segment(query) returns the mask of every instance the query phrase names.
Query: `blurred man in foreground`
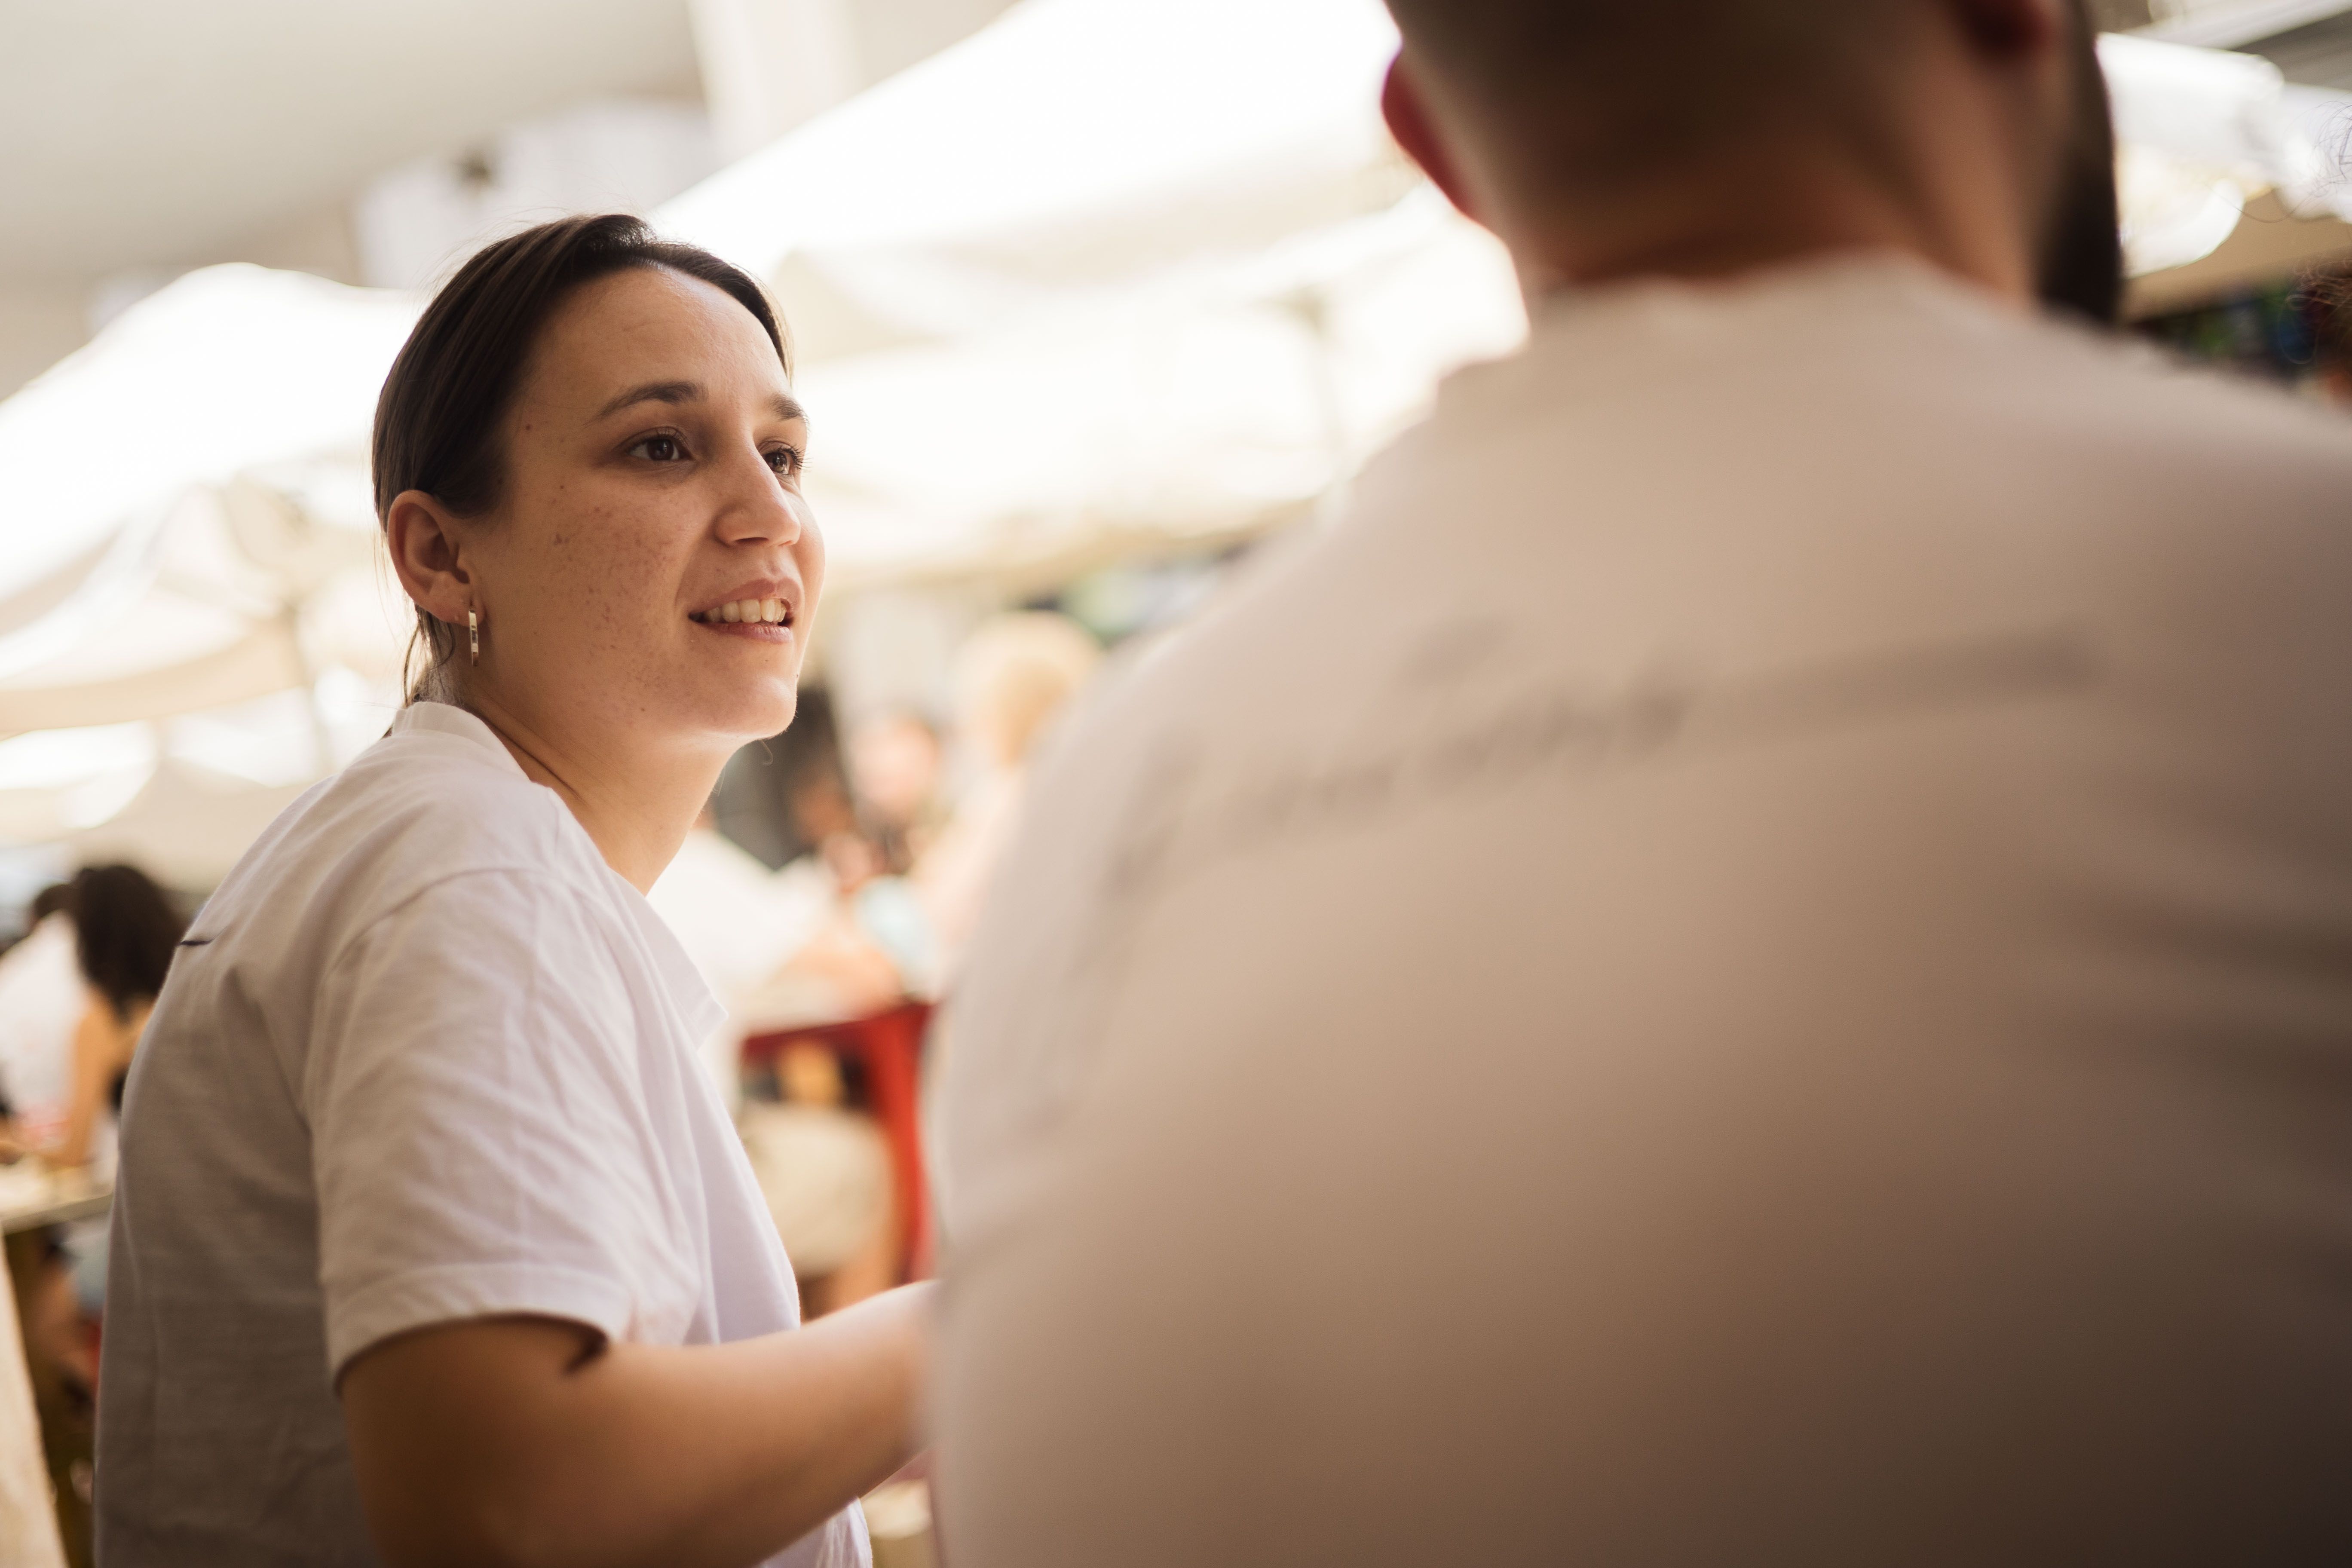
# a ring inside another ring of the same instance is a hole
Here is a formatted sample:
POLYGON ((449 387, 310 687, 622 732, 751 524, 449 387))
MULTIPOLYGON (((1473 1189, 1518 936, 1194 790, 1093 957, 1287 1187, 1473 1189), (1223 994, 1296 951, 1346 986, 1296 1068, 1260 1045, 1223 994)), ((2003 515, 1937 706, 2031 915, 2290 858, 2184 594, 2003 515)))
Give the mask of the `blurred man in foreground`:
POLYGON ((1391 0, 1407 40, 1388 99, 1400 140, 1517 255, 1537 319, 1527 353, 1451 383, 1433 419, 1370 469, 1347 522, 1293 553, 1092 711, 1039 781, 1024 840, 972 956, 947 1110, 958 1209, 943 1389, 942 1513, 956 1565, 2155 1563, 2352 1562, 2352 440, 2317 412, 2172 370, 2040 303, 2110 310, 2117 272, 2104 112, 2080 8, 2055 0, 1391 0))

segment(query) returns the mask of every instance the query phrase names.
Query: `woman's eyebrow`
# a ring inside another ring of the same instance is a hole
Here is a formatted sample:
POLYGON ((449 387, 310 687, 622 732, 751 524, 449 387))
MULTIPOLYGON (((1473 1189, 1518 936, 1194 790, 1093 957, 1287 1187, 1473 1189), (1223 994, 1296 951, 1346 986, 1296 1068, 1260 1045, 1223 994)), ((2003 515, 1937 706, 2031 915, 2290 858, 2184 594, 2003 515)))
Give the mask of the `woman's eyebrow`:
POLYGON ((654 402, 680 405, 701 401, 705 395, 705 388, 699 384, 688 381, 667 381, 643 384, 624 393, 599 410, 594 418, 600 421, 638 403, 654 402))
MULTIPOLYGON (((702 401, 707 394, 703 384, 688 381, 667 381, 643 384, 626 391, 600 409, 594 417, 597 422, 640 403, 653 402, 679 406, 702 401)), ((790 394, 779 393, 772 397, 770 407, 777 418, 787 422, 806 419, 805 410, 790 394)))

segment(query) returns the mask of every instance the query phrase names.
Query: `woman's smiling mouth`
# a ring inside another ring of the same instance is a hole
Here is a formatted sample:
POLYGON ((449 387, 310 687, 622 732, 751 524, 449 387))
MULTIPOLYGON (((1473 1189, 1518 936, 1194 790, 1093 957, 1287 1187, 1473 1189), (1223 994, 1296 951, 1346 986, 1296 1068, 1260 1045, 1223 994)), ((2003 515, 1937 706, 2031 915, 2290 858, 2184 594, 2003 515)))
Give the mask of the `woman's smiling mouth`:
POLYGON ((760 640, 784 640, 794 622, 790 602, 777 597, 739 599, 688 615, 690 620, 720 632, 751 637, 760 640))

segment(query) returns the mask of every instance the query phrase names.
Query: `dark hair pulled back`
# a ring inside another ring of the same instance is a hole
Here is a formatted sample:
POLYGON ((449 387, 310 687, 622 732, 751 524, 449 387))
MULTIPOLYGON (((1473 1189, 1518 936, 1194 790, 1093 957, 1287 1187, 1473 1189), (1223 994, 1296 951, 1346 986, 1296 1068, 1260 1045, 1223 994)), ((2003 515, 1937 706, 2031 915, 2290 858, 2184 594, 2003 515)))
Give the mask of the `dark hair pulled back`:
MULTIPOLYGON (((622 213, 566 218, 537 226, 490 244, 469 258, 430 301, 396 359, 381 393, 374 420, 372 454, 374 499, 380 524, 387 527, 392 502, 405 490, 423 490, 459 517, 476 517, 498 505, 506 476, 502 430, 547 320, 574 289, 633 268, 660 267, 712 285, 737 300, 761 323, 789 374, 791 354, 780 319, 758 282, 741 270, 700 247, 661 238, 643 219, 622 213)), ((457 632, 421 609, 410 660, 423 648, 426 669, 409 679, 410 700, 425 695, 457 656, 457 632)))
POLYGON ((177 944, 185 932, 185 922, 163 890, 141 870, 126 864, 85 868, 71 879, 64 905, 75 926, 78 964, 87 983, 107 1000, 120 1019, 127 1020, 134 1006, 159 996, 177 944))

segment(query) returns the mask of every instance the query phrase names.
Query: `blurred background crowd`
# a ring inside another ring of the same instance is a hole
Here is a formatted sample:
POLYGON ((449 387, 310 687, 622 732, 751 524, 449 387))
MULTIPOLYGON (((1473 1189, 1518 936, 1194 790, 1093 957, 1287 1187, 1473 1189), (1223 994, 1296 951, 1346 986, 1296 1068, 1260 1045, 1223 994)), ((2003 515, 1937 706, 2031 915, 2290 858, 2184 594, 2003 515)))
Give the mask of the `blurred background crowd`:
MULTIPOLYGON (((486 237, 560 211, 631 207, 757 271, 783 304, 814 429, 809 490, 836 563, 797 723, 735 757, 697 833, 652 896, 730 1011, 707 1048, 815 1315, 924 1273, 936 1240, 923 1141, 925 1068, 992 868, 1004 854, 1032 760, 1107 661, 1134 661, 1286 531, 1314 528, 1365 458, 1420 414, 1444 373, 1516 345, 1525 320, 1507 258, 1422 183, 1379 127, 1376 89, 1395 37, 1376 0, 243 0, 200 8, 110 0, 8 12, 0 115, 18 153, 0 172, 0 1200, 20 1336, 68 1554, 79 1554, 120 1080, 187 917, 275 814, 380 735, 397 705, 405 616, 378 558, 362 450, 375 390, 426 289, 486 237)), ((2318 0, 2105 0, 2138 327, 2154 343, 2352 405, 2352 5, 2318 0)))

